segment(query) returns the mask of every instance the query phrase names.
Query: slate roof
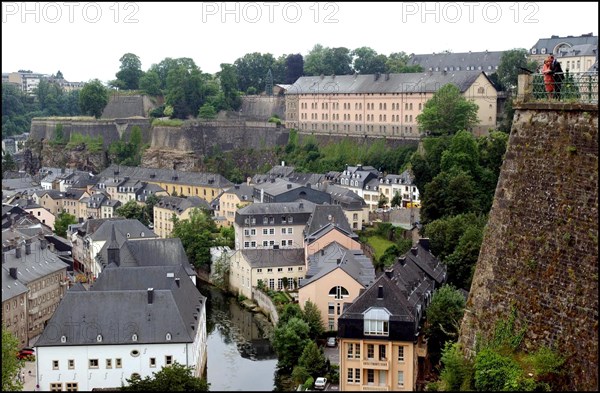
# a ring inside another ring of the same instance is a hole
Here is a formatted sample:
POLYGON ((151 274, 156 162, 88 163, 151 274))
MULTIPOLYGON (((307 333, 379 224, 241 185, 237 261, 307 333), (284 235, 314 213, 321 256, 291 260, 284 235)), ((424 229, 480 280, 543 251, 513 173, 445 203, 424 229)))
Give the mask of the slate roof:
POLYGON ((345 209, 352 210, 360 210, 364 207, 366 207, 366 203, 362 197, 361 197, 353 191, 341 186, 333 184, 323 184, 320 189, 330 194, 333 202, 341 206, 345 209))
POLYGON ((569 57, 584 56, 597 56, 597 45, 591 44, 582 44, 580 45, 575 45, 569 48, 562 49, 562 48, 558 51, 557 56, 558 59, 569 57))
POLYGON ((252 268, 284 267, 285 266, 303 266, 305 262, 304 255, 304 249, 245 249, 239 251, 252 268))
MULTIPOLYGON (((113 225, 118 233, 117 234, 126 239, 129 238, 154 237, 158 237, 154 232, 142 224, 141 222, 136 219, 122 219, 118 220, 105 220, 101 222, 97 229, 90 234, 90 238, 94 241, 97 241, 109 239, 113 225)), ((98 222, 94 222, 88 226, 87 230, 94 226, 98 222)))
POLYGON ((240 200, 244 201, 248 201, 252 202, 253 198, 252 196, 254 191, 253 187, 246 184, 247 183, 243 183, 241 184, 235 185, 232 187, 226 190, 225 192, 231 194, 235 194, 240 200))
POLYGON ((216 188, 224 188, 232 186, 234 184, 221 175, 212 173, 190 172, 178 171, 166 169, 137 167, 132 167, 116 165, 111 165, 98 175, 106 178, 127 178, 155 182, 162 182, 187 185, 208 186, 216 188))
POLYGON ((591 44, 597 47, 598 43, 598 36, 595 36, 590 33, 588 34, 584 34, 580 36, 574 37, 575 36, 560 37, 556 35, 553 35, 549 38, 542 38, 537 41, 530 49, 530 53, 532 53, 531 49, 536 49, 536 54, 542 54, 541 48, 545 48, 547 54, 553 53, 554 48, 555 48, 560 44, 567 44, 568 46, 572 46, 586 44, 591 44))
POLYGON ((171 266, 183 266, 188 275, 194 275, 195 271, 190 264, 180 239, 178 238, 166 238, 140 239, 128 240, 123 238, 116 234, 116 240, 111 239, 104 244, 97 257, 104 266, 113 266, 109 260, 108 255, 108 250, 112 247, 118 248, 120 262, 119 267, 171 266))
POLYGON ((474 67, 472 72, 481 71, 492 73, 496 71, 500 63, 501 58, 504 52, 502 51, 484 51, 480 52, 473 52, 451 53, 446 52, 438 53, 412 55, 408 61, 408 65, 420 65, 424 71, 454 71, 468 71, 467 67, 474 67))
POLYGON ((316 281, 336 269, 340 269, 344 271, 364 287, 368 287, 375 279, 375 270, 371 260, 363 254, 361 250, 349 250, 335 241, 323 249, 323 252, 317 252, 309 257, 309 268, 305 279, 300 279, 299 286, 302 287, 316 281))
POLYGON ((265 174, 257 174, 252 177, 252 183, 259 184, 274 178, 285 178, 294 172, 295 168, 296 167, 290 166, 275 165, 265 174))
POLYGON ((316 76, 301 76, 286 93, 286 95, 305 94, 369 94, 435 92, 441 87, 449 83, 453 83, 463 92, 467 90, 483 72, 474 70, 475 71, 441 72, 408 73, 402 74, 389 74, 389 80, 385 74, 375 79, 376 75, 354 75, 316 76))
POLYGON ((209 203, 203 199, 198 197, 192 196, 185 198, 169 196, 163 196, 160 200, 155 206, 166 209, 171 210, 180 214, 189 208, 212 209, 209 203))
POLYGON ((345 308, 339 319, 363 319, 363 313, 372 307, 379 307, 386 308, 390 313, 390 321, 416 322, 414 309, 407 299, 387 275, 382 274, 374 281, 372 285, 356 298, 352 304, 345 308), (383 298, 378 299, 379 286, 383 287, 383 298))
POLYGON ((344 231, 348 233, 353 233, 351 228, 341 206, 335 205, 316 205, 312 214, 306 226, 305 233, 308 238, 316 232, 326 226, 332 224, 344 231))
POLYGON ((20 295, 24 293, 28 292, 28 288, 22 283, 18 280, 11 277, 8 269, 2 268, 2 302, 20 295))
POLYGON ((66 268, 68 265, 61 260, 58 255, 50 251, 47 247, 42 250, 39 240, 35 239, 31 242, 31 252, 28 256, 25 252, 25 247, 21 245, 21 254, 20 258, 16 258, 16 249, 5 251, 5 261, 1 267, 8 272, 11 267, 16 267, 18 280, 26 285, 31 282, 66 268))
POLYGON ((275 203, 255 203, 245 206, 237 211, 237 214, 244 215, 269 214, 305 213, 312 213, 316 204, 305 200, 300 200, 302 201, 275 203))
MULTIPOLYGON (((102 345, 172 343, 192 343, 199 327, 194 315, 203 312, 205 299, 194 286, 196 292, 186 291, 184 286, 177 288, 175 282, 170 289, 153 289, 152 303, 149 304, 148 288, 152 288, 152 281, 147 281, 147 289, 114 290, 98 291, 94 290, 84 291, 67 291, 37 342, 35 347, 86 345, 102 345), (171 333, 171 341, 166 340, 166 333, 171 333), (97 342, 97 335, 102 335, 102 342, 97 342), (60 342, 62 335, 66 338, 65 343, 60 342), (133 334, 137 334, 137 341, 133 341, 133 334)), ((137 271, 134 275, 144 277, 143 273, 137 271)))

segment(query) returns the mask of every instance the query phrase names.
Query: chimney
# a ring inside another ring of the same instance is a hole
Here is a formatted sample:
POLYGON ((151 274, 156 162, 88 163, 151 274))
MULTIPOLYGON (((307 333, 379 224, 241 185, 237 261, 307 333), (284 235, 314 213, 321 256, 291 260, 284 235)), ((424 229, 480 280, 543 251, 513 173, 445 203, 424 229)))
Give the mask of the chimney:
POLYGON ((15 253, 16 258, 21 258, 21 246, 18 244, 17 244, 15 249, 16 253, 16 255, 15 253))
POLYGON ((398 257, 398 261, 402 267, 403 266, 404 266, 406 262, 406 256, 402 255, 403 256, 398 257))
POLYGON ((311 188, 311 183, 306 183, 306 187, 309 188, 311 188))
POLYGON ((426 250, 426 251, 430 251, 430 239, 428 238, 420 238, 418 242, 418 244, 420 244, 422 248, 426 250))
POLYGON ((180 288, 180 279, 178 276, 176 279, 175 277, 175 282, 178 288, 179 286, 180 288))
POLYGON ((31 239, 26 239, 25 244, 25 253, 26 255, 30 255, 31 253, 31 239))
POLYGON ((380 73, 378 72, 374 74, 374 81, 378 81, 379 77, 380 77, 380 73))
POLYGON ((299 208, 301 211, 304 207, 304 204, 303 203, 299 203, 299 208))
POLYGON ((153 304, 153 292, 154 292, 153 288, 149 288, 147 289, 148 299, 148 304, 153 304))
POLYGON ((49 243, 49 250, 52 252, 56 252, 54 243, 50 242, 49 243))
POLYGON ((410 251, 411 251, 412 254, 416 256, 418 253, 418 248, 416 247, 412 247, 410 251))
POLYGON ((383 299, 383 286, 381 285, 379 285, 378 290, 378 295, 377 299, 383 299))
MULTIPOLYGON (((10 275, 13 279, 17 279, 17 267, 12 267, 8 270, 10 271, 10 275)), ((4 257, 4 252, 3 255, 4 257)))
POLYGON ((247 177, 247 180, 246 180, 248 187, 250 185, 251 181, 251 177, 247 177))
POLYGON ((48 242, 45 238, 41 238, 43 239, 40 239, 40 249, 46 249, 48 242))
POLYGON ((281 161, 281 166, 284 167, 285 165, 285 161, 281 161))
POLYGON ((390 78, 390 73, 386 73, 385 79, 387 82, 390 78))
POLYGON ((260 202, 263 203, 264 197, 264 190, 265 189, 261 188, 260 197, 260 202))
POLYGON ((287 184, 287 189, 291 189, 292 188, 292 184, 287 184))
POLYGON ((393 277, 393 268, 389 267, 391 268, 389 268, 385 270, 385 274, 388 278, 392 279, 393 277))
POLYGON ((324 256, 324 249, 321 249, 321 256, 324 256))

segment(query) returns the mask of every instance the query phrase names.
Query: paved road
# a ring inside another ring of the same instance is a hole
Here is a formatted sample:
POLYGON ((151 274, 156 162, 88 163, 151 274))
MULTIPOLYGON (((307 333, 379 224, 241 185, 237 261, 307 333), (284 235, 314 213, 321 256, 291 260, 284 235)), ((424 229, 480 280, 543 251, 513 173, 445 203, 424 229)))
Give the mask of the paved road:
POLYGON ((25 375, 25 381, 23 391, 34 391, 40 389, 35 389, 36 385, 36 369, 34 361, 26 361, 25 366, 23 370, 25 375))

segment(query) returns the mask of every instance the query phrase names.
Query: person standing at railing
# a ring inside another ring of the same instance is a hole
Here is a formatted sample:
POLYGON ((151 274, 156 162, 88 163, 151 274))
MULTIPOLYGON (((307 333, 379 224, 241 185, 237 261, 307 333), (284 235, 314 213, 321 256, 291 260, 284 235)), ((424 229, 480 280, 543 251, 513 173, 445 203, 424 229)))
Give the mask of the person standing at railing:
POLYGON ((547 93, 548 99, 553 99, 553 96, 555 84, 552 67, 553 60, 549 55, 545 60, 543 64, 542 71, 543 77, 544 79, 545 89, 547 93))
POLYGON ((564 77, 563 71, 559 61, 552 55, 550 55, 551 62, 551 68, 554 81, 554 93, 555 97, 559 100, 561 99, 561 87, 564 77))

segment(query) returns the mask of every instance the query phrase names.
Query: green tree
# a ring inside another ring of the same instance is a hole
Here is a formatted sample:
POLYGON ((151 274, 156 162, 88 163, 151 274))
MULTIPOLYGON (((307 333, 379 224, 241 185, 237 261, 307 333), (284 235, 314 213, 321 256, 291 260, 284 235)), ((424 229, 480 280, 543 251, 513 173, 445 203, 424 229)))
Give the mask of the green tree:
POLYGON ((369 47, 362 47, 355 49, 350 53, 353 58, 353 69, 360 74, 367 74, 384 73, 386 70, 386 66, 387 56, 383 55, 378 55, 376 51, 369 47))
POLYGON ((238 87, 240 91, 248 92, 248 88, 252 87, 258 91, 264 91, 268 71, 273 68, 276 61, 272 54, 268 53, 264 54, 257 52, 249 53, 240 58, 236 59, 234 63, 237 73, 238 87))
POLYGON ((483 238, 483 228, 473 225, 467 228, 461 236, 454 250, 445 260, 448 270, 448 280, 454 283, 457 287, 468 289, 471 287, 471 283, 477 261, 483 238))
POLYGON ((198 115, 201 119, 209 120, 214 119, 217 117, 217 113, 215 109, 211 104, 206 103, 200 107, 198 115))
POLYGON ((109 100, 108 89, 97 79, 96 79, 85 84, 81 90, 79 96, 79 102, 82 113, 88 114, 100 119, 100 117, 109 100))
POLYGON ((139 82, 139 88, 145 93, 152 96, 157 96, 162 94, 161 87, 160 78, 157 72, 153 70, 149 70, 149 71, 145 73, 140 77, 139 82))
POLYGON ((125 53, 119 60, 121 63, 120 70, 116 74, 117 80, 110 83, 117 88, 128 90, 137 90, 139 87, 139 81, 143 74, 141 67, 141 60, 137 55, 130 53, 125 53))
POLYGON ((428 342, 428 351, 432 364, 436 365, 440 358, 442 350, 446 342, 451 341, 455 342, 458 338, 458 331, 465 307, 465 299, 459 290, 451 285, 444 285, 434 293, 432 300, 426 311, 426 321, 425 332, 428 342))
POLYGON ((309 324, 310 330, 310 337, 315 339, 321 336, 325 330, 325 327, 322 320, 321 314, 316 304, 309 300, 304 305, 303 315, 303 319, 309 324))
POLYGON ((416 119, 420 129, 433 135, 452 135, 461 130, 471 130, 479 121, 477 117, 478 105, 468 100, 461 94, 460 89, 455 85, 450 83, 441 87, 438 91, 433 94, 432 98, 425 103, 423 111, 416 119))
POLYGON ((16 163, 14 159, 10 153, 6 152, 2 157, 2 172, 3 176, 6 171, 16 171, 18 168, 16 163))
POLYGON ((207 211, 195 208, 191 211, 189 219, 179 220, 174 215, 171 237, 175 237, 180 238, 189 260, 194 267, 210 266, 211 262, 210 247, 214 246, 213 238, 213 234, 218 232, 214 222, 207 211))
POLYGON ((293 370, 291 375, 293 380, 297 384, 304 384, 310 376, 308 372, 304 367, 300 366, 296 366, 293 370))
POLYGON ((320 44, 316 44, 307 55, 304 60, 304 74, 309 76, 326 75, 348 75, 352 74, 352 57, 349 50, 345 47, 335 48, 324 47, 320 44))
POLYGON ((146 216, 144 207, 136 202, 135 200, 131 200, 116 209, 115 211, 115 215, 129 219, 135 219, 139 220, 142 224, 147 225, 150 223, 146 216))
POLYGON ((221 71, 217 75, 220 81, 220 85, 224 100, 223 107, 218 109, 231 110, 238 110, 241 106, 241 98, 238 89, 238 80, 235 66, 223 63, 221 65, 221 71))
POLYGON ((196 116, 200 107, 204 103, 205 97, 204 87, 206 82, 206 78, 202 73, 193 60, 189 58, 178 58, 170 61, 166 78, 166 105, 173 107, 173 117, 181 119, 185 119, 189 116, 196 116))
POLYGON ((152 194, 146 198, 145 204, 143 208, 144 210, 144 216, 146 220, 150 223, 154 224, 154 206, 160 201, 161 197, 160 197, 155 194, 152 194))
POLYGON ((127 380, 128 384, 121 387, 121 391, 154 391, 158 392, 173 391, 191 391, 204 392, 209 391, 209 384, 205 379, 201 379, 194 376, 192 367, 182 365, 176 362, 167 367, 163 367, 159 372, 153 372, 153 377, 147 376, 143 379, 137 376, 127 380))
POLYGON ((290 319, 294 318, 298 318, 303 320, 304 318, 303 312, 300 306, 296 303, 287 303, 284 307, 282 311, 279 313, 278 326, 281 326, 287 323, 290 319))
POLYGON ((385 65, 387 73, 415 73, 424 71, 420 65, 408 65, 410 58, 405 52, 396 52, 389 55, 385 65))
POLYGON ((285 72, 285 81, 284 83, 288 84, 292 84, 296 82, 296 80, 302 76, 304 71, 304 60, 302 54, 291 54, 286 57, 285 72))
POLYGON ((69 225, 74 224, 78 222, 75 216, 63 211, 57 217, 54 224, 54 231, 58 236, 65 237, 69 225))
POLYGON ((18 359, 16 356, 20 347, 18 339, 2 325, 2 391, 19 391, 22 389, 23 385, 19 379, 19 374, 23 366, 23 360, 18 359))
POLYGON ((382 208, 386 206, 388 204, 389 200, 382 192, 379 197, 378 204, 378 208, 382 208))
POLYGON ((286 323, 279 326, 274 329, 272 337, 272 345, 278 356, 278 367, 284 371, 291 372, 296 365, 305 348, 310 341, 309 335, 310 329, 309 324, 297 317, 293 317, 286 323))
POLYGON ((517 87, 518 75, 524 73, 523 68, 527 69, 535 73, 538 67, 536 61, 528 61, 527 56, 529 52, 525 49, 520 48, 504 51, 501 57, 497 72, 498 78, 500 82, 500 88, 510 91, 514 91, 517 87))
POLYGON ((298 365, 303 368, 314 378, 325 375, 327 371, 327 358, 324 354, 322 349, 318 347, 314 341, 309 341, 302 353, 298 361, 298 365))

